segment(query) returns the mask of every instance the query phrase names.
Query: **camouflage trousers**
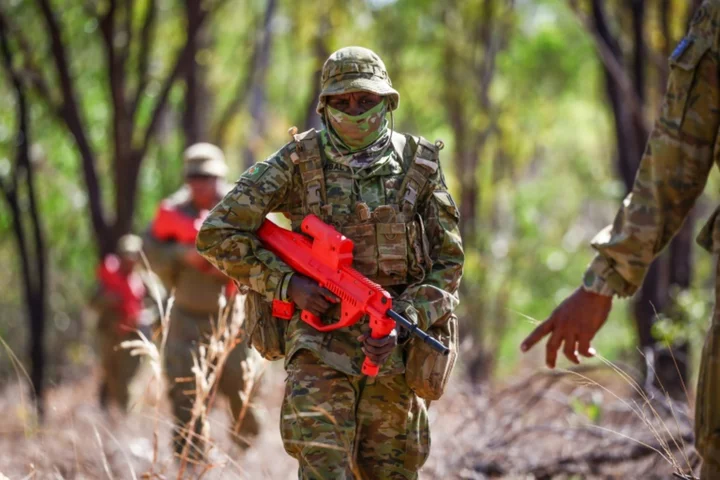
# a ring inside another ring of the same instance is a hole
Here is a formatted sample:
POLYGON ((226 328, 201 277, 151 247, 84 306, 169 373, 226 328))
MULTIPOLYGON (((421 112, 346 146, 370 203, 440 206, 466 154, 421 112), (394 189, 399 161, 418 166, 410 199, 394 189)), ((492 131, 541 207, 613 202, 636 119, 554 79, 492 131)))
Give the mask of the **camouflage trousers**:
POLYGON ((299 461, 299 479, 343 480, 348 479, 414 479, 429 455, 430 441, 426 403, 410 390, 403 375, 384 376, 380 377, 350 376, 326 366, 309 350, 299 350, 287 365, 286 391, 281 413, 281 433, 286 451, 299 461))
POLYGON ((111 402, 115 403, 126 412, 130 407, 130 384, 140 365, 140 356, 131 356, 129 350, 120 348, 120 343, 126 340, 133 340, 138 338, 136 334, 130 333, 126 335, 120 335, 113 331, 101 330, 99 334, 99 344, 101 359, 102 376, 100 388, 100 396, 101 406, 105 407, 111 402))
MULTIPOLYGON (((193 371, 193 353, 198 356, 198 347, 206 342, 212 330, 211 315, 200 315, 184 311, 175 305, 170 314, 170 327, 166 348, 165 365, 169 386, 169 397, 172 405, 175 422, 173 441, 175 452, 181 454, 189 437, 192 441, 187 451, 192 458, 203 458, 206 452, 206 445, 202 438, 210 432, 207 420, 198 420, 194 426, 189 425, 192 420, 192 410, 195 400, 195 385, 193 371)), ((233 419, 232 439, 242 448, 249 448, 251 440, 259 433, 259 423, 257 413, 252 406, 246 404, 240 394, 246 387, 248 379, 241 366, 244 361, 248 362, 258 371, 262 361, 258 354, 252 350, 244 342, 237 345, 229 355, 217 384, 218 392, 228 398, 233 419)))
POLYGON ((701 480, 713 480, 720 479, 720 262, 718 262, 718 271, 716 277, 716 303, 712 324, 706 338, 702 353, 700 370, 698 378, 697 395, 695 414, 695 425, 696 447, 703 459, 703 465, 701 475, 701 480))

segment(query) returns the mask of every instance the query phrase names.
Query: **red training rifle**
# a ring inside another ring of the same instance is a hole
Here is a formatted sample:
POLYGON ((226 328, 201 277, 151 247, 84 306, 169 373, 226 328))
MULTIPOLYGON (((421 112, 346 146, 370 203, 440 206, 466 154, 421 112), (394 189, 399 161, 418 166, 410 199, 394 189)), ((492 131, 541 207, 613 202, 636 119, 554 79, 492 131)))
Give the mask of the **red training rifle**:
MULTIPOLYGON (((350 326, 359 321, 364 315, 368 315, 372 338, 384 338, 399 324, 443 355, 449 354, 449 349, 437 340, 418 328, 418 326, 392 310, 392 299, 389 293, 379 285, 371 281, 352 267, 354 242, 312 214, 304 219, 301 225, 302 232, 310 237, 286 230, 266 219, 256 233, 263 246, 278 256, 296 272, 311 278, 341 299, 341 312, 339 321, 331 324, 324 324, 319 317, 306 310, 301 311, 301 319, 319 331, 326 332, 350 326)), ((295 309, 294 303, 275 300, 273 304, 273 315, 279 318, 291 319, 295 309)), ((362 373, 371 376, 377 375, 379 367, 366 358, 362 366, 362 373)))

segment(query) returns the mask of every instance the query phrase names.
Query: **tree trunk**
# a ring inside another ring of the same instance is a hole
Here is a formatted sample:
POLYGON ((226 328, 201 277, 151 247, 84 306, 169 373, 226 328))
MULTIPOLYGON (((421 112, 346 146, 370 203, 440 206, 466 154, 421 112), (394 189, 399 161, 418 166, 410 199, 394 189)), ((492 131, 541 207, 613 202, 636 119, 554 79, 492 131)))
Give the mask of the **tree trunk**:
POLYGON ((185 106, 182 121, 186 147, 201 141, 208 141, 210 114, 212 108, 211 95, 206 84, 205 70, 198 62, 198 53, 202 50, 208 48, 211 43, 211 31, 207 28, 201 28, 198 21, 201 17, 200 1, 192 0, 186 0, 186 14, 189 30, 194 30, 198 32, 189 44, 191 60, 184 76, 186 85, 185 98, 185 106))
MULTIPOLYGON (((677 296, 690 288, 693 272, 693 259, 692 252, 694 241, 693 233, 695 221, 694 212, 691 212, 677 235, 670 244, 668 257, 669 271, 669 304, 667 310, 672 321, 690 329, 688 315, 677 304, 677 296)), ((672 398, 679 400, 687 400, 686 386, 689 382, 691 353, 689 341, 683 339, 676 342, 668 348, 662 345, 657 350, 655 369, 657 377, 656 385, 664 388, 672 398)))
MULTIPOLYGON (((660 0, 660 17, 661 33, 663 41, 661 53, 664 60, 669 58, 672 50, 673 40, 671 29, 672 1, 670 0, 660 0)), ((663 61, 660 66, 660 70, 658 73, 658 87, 660 92, 664 92, 668 77, 668 65, 663 61)))
MULTIPOLYGON (((497 55, 506 45, 512 23, 505 18, 513 6, 513 2, 497 2, 485 0, 474 19, 463 18, 460 1, 446 1, 443 12, 446 34, 443 58, 444 86, 444 102, 454 141, 453 159, 459 182, 460 231, 467 251, 474 248, 481 252, 486 251, 485 236, 478 229, 480 217, 488 212, 493 215, 492 208, 481 209, 481 195, 477 172, 482 161, 493 161, 492 156, 502 153, 488 151, 489 141, 502 133, 497 123, 499 106, 493 103, 490 93, 490 88, 495 77, 497 55)), ((473 356, 466 361, 468 375, 474 383, 483 383, 492 375, 497 354, 497 345, 505 328, 502 311, 507 300, 506 292, 501 288, 497 296, 489 292, 487 278, 485 272, 476 272, 461 285, 461 294, 466 302, 464 310, 473 314, 461 319, 461 334, 473 339, 473 356)))
POLYGON ((266 132, 266 92, 267 74, 272 47, 273 33, 271 27, 277 5, 277 0, 268 0, 266 7, 262 32, 262 40, 257 44, 258 51, 255 59, 257 63, 253 69, 254 76, 249 97, 249 111, 251 120, 243 156, 246 169, 256 163, 256 150, 259 142, 264 136, 266 132))
POLYGON ((330 31, 331 27, 328 15, 324 14, 318 21, 318 27, 312 43, 313 47, 313 60, 315 63, 312 82, 312 90, 307 105, 303 123, 303 130, 307 130, 311 128, 322 129, 322 120, 316 111, 316 107, 321 90, 321 78, 322 68, 325 61, 330 55, 325 38, 330 31))
POLYGON ((11 81, 15 91, 17 110, 17 132, 15 137, 16 157, 12 172, 8 181, 0 177, 0 189, 10 209, 14 233, 19 255, 23 285, 23 295, 28 316, 29 332, 28 354, 31 361, 30 378, 34 402, 41 421, 44 415, 44 388, 45 358, 44 341, 47 295, 46 247, 36 195, 34 180, 34 173, 30 157, 31 137, 29 111, 25 89, 18 73, 13 66, 13 61, 7 38, 0 22, 0 49, 2 53, 2 64, 11 81), (28 207, 27 212, 21 207, 21 182, 24 187, 28 207), (29 218, 31 228, 28 234, 23 219, 26 213, 29 218))

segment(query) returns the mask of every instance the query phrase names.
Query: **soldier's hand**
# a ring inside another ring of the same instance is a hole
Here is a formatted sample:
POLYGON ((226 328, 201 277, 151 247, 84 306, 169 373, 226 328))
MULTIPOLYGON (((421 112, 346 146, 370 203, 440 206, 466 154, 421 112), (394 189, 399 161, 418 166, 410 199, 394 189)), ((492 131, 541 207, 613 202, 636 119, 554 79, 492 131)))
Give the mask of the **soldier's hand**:
POLYGON ((579 364, 578 354, 588 357, 594 356, 596 352, 590 345, 591 340, 606 321, 612 305, 612 297, 595 294, 579 288, 559 305, 552 313, 549 318, 539 325, 521 344, 521 351, 526 352, 547 335, 551 335, 546 345, 546 363, 549 368, 555 368, 559 348, 564 345, 563 352, 568 359, 575 364, 579 364))
POLYGON ((314 280, 299 274, 294 274, 291 278, 288 288, 288 297, 302 310, 306 310, 318 317, 322 316, 334 303, 338 303, 341 300, 328 290, 319 286, 314 280))
POLYGON ((369 333, 361 335, 356 339, 363 344, 362 351, 375 365, 382 365, 394 350, 398 343, 398 335, 396 329, 393 329, 390 334, 384 337, 376 339, 372 338, 369 333))

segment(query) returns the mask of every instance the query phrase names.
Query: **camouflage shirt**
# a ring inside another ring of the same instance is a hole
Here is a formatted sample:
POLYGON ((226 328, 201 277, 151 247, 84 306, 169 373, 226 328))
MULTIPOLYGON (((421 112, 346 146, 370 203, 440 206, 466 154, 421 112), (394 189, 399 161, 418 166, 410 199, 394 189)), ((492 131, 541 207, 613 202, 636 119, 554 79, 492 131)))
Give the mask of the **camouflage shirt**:
MULTIPOLYGON (((201 228, 197 242, 198 250, 224 273, 262 295, 269 301, 281 297, 292 272, 291 268, 260 244, 254 233, 270 212, 282 212, 292 219, 293 228, 297 230, 304 215, 302 184, 297 167, 293 163, 291 157, 297 146, 292 141, 265 161, 253 166, 241 176, 234 189, 212 211, 201 228)), ((418 198, 417 211, 422 216, 429 241, 432 267, 421 282, 400 290, 389 289, 396 297, 394 304, 397 310, 404 311, 424 328, 451 313, 458 303, 457 291, 462 273, 463 253, 458 226, 458 211, 445 185, 440 167, 438 168, 422 198, 418 198)), ((404 159, 411 158, 417 145, 413 137, 409 136, 403 148, 395 144, 368 167, 356 172, 347 165, 327 159, 323 152, 323 169, 327 194, 327 203, 332 209, 334 219, 352 218, 357 201, 365 202, 371 211, 381 206, 398 203, 399 189, 407 167, 404 159)), ((286 361, 300 348, 312 350, 329 366, 352 375, 358 375, 364 356, 356 336, 368 329, 365 320, 349 328, 327 333, 318 332, 300 320, 297 313, 289 325, 286 337, 286 361)), ((383 367, 380 374, 399 373, 404 369, 403 352, 399 347, 383 367)), ((323 151, 327 145, 327 135, 321 135, 323 151)))
MULTIPOLYGON (((605 228, 593 239, 592 245, 599 252, 591 264, 585 277, 585 286, 596 292, 605 285, 620 296, 630 296, 639 288, 651 263, 669 242, 678 230, 704 188, 713 163, 717 162, 715 149, 720 124, 720 3, 716 0, 706 0, 694 17, 689 33, 679 44, 670 59, 671 72, 660 116, 656 122, 639 167, 632 191, 625 199, 612 225, 605 228)), ((717 251, 720 246, 720 222, 716 221, 719 209, 713 215, 697 240, 705 249, 717 251)))

